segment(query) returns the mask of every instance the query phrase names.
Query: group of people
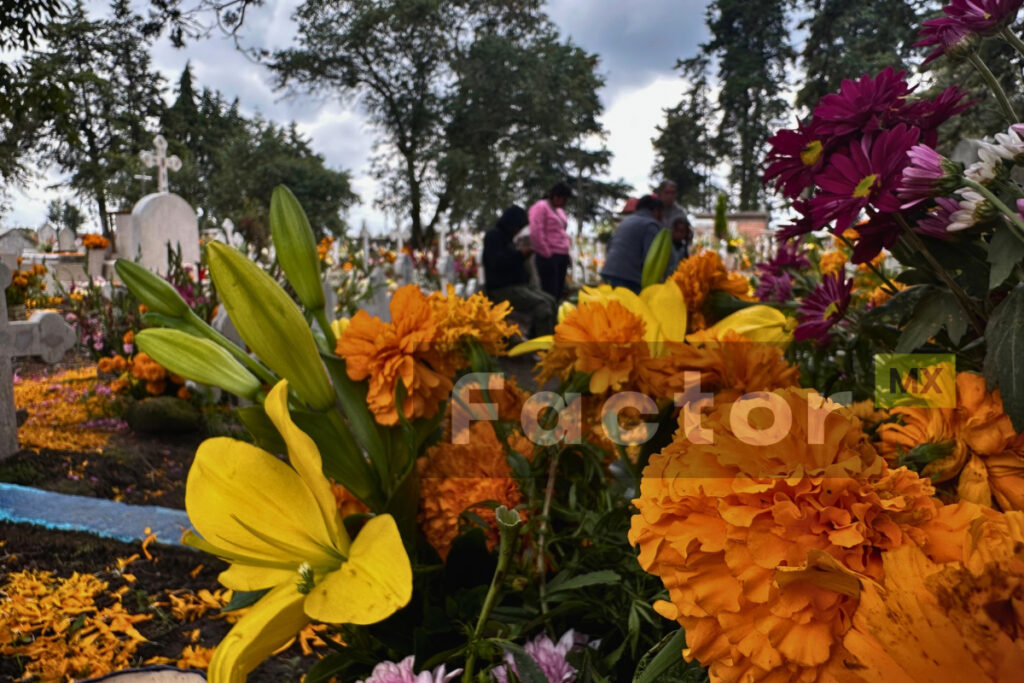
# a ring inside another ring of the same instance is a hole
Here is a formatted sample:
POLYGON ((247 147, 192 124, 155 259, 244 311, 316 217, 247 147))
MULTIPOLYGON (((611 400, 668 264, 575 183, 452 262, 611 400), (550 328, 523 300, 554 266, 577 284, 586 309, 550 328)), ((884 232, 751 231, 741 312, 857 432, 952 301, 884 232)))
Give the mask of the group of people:
MULTIPOLYGON (((484 238, 483 260, 486 295, 494 301, 508 301, 514 309, 531 316, 530 337, 552 334, 557 317, 558 302, 564 297, 566 276, 570 263, 570 239, 564 207, 574 193, 568 184, 560 182, 527 210, 517 205, 509 206, 484 238), (532 255, 537 282, 532 284, 529 262, 532 255)), ((679 261, 688 255, 692 229, 685 212, 676 202, 677 190, 675 183, 664 180, 655 193, 628 202, 622 213, 626 214, 609 241, 604 267, 599 274, 605 283, 640 293, 641 275, 647 253, 659 232, 665 227, 672 231, 673 250, 665 275, 674 271, 679 261)))

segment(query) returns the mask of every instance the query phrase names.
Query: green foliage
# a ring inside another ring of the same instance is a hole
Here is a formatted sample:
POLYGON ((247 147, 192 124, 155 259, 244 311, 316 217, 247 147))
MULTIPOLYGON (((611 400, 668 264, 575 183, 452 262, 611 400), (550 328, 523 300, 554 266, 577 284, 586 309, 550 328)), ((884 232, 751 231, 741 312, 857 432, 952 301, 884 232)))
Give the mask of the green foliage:
POLYGON ((718 239, 725 240, 729 238, 727 218, 727 205, 728 199, 725 194, 719 194, 717 198, 715 207, 714 224, 713 226, 715 235, 718 239))
POLYGON ((656 129, 658 134, 652 141, 655 152, 654 176, 674 181, 677 186, 679 203, 686 206, 708 208, 713 191, 710 178, 711 169, 717 161, 713 144, 711 124, 715 118, 715 112, 710 97, 708 74, 709 63, 707 56, 699 55, 690 59, 677 61, 676 68, 688 85, 680 102, 673 107, 665 109, 665 123, 656 129))
POLYGON ((985 333, 988 349, 985 357, 984 372, 990 388, 995 385, 999 387, 1005 411, 1010 417, 1016 430, 1024 432, 1024 338, 1021 333, 1024 328, 1024 283, 1019 283, 994 310, 987 324, 985 333))
POLYGON ((864 73, 874 74, 891 65, 897 70, 905 69, 913 60, 915 50, 911 46, 917 39, 921 21, 916 7, 923 3, 904 0, 884 0, 868 3, 850 2, 846 0, 802 0, 795 5, 806 14, 798 27, 807 34, 799 56, 805 74, 796 98, 797 108, 810 111, 822 96, 837 91, 843 79, 853 79, 864 73))
POLYGON ((715 142, 717 150, 731 162, 729 180, 735 188, 740 210, 757 210, 762 196, 761 167, 767 140, 789 110, 789 106, 782 94, 786 81, 787 67, 793 56, 793 49, 787 40, 787 0, 716 0, 708 6, 707 23, 712 35, 710 42, 701 46, 702 54, 717 61, 720 87, 717 108, 721 118, 715 142))

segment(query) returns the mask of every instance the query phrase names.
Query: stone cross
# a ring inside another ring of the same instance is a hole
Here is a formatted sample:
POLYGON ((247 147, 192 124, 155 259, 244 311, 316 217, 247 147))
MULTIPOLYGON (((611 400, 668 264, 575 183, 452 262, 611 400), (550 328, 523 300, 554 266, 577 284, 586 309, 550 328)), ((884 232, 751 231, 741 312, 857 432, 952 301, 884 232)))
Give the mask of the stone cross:
MULTIPOLYGON (((38 356, 48 363, 56 363, 62 358, 65 352, 75 344, 76 336, 72 327, 58 313, 39 311, 34 312, 29 320, 24 322, 9 322, 7 316, 6 296, 0 299, 0 461, 12 455, 18 451, 17 432, 17 422, 13 391, 12 357, 38 356)), ((6 289, 12 278, 11 269, 0 263, 0 290, 6 289)))
POLYGON ((183 164, 177 155, 166 156, 167 142, 164 136, 157 134, 153 142, 156 152, 144 151, 140 153, 140 158, 146 167, 154 167, 158 169, 157 192, 164 193, 169 191, 168 170, 177 172, 183 164))

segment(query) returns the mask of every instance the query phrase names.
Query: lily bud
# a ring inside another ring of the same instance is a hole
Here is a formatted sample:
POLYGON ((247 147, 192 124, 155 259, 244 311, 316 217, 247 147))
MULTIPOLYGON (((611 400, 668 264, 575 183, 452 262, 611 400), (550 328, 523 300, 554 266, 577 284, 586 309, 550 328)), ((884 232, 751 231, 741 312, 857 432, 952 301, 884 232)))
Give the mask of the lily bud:
POLYGON ((241 338, 273 372, 286 379, 299 396, 314 410, 325 410, 335 404, 336 396, 320 358, 314 337, 300 309, 281 287, 261 268, 236 250, 220 242, 212 242, 207 248, 210 273, 218 294, 241 338))
POLYGON ((663 227, 658 233, 648 250, 642 269, 641 287, 646 287, 661 282, 664 278, 665 273, 671 254, 672 247, 671 230, 663 227))
POLYGON ((793 339, 793 331, 796 322, 777 309, 767 305, 753 305, 734 312, 707 329, 687 336, 687 340, 692 342, 715 338, 724 331, 732 331, 744 337, 749 341, 780 344, 786 347, 793 339))
POLYGON ((146 329, 135 334, 135 342, 139 348, 172 373, 205 385, 215 386, 235 395, 252 400, 261 389, 261 383, 222 347, 212 342, 175 329, 146 329))
POLYGON ((271 233, 278 261, 302 304, 309 310, 324 309, 325 301, 315 238, 306 214, 292 192, 283 184, 274 189, 271 200, 269 217, 271 233))
POLYGON ((118 276, 135 297, 151 311, 174 318, 184 318, 191 309, 175 288, 167 281, 138 264, 125 259, 118 259, 114 265, 118 276))

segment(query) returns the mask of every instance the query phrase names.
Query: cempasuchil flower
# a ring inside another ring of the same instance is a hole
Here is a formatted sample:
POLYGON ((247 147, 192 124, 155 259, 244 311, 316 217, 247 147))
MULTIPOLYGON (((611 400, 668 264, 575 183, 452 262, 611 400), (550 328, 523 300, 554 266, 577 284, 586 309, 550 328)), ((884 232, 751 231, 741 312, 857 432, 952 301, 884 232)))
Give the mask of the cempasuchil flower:
POLYGON ((869 443, 858 418, 812 391, 791 387, 766 394, 757 410, 741 408, 747 399, 717 404, 702 422, 715 438, 698 442, 681 428, 670 445, 652 457, 644 473, 628 540, 638 548, 641 567, 662 579, 670 598, 654 605, 661 615, 679 622, 686 630, 685 658, 708 666, 712 680, 735 681, 831 680, 844 672, 848 655, 842 643, 857 607, 856 580, 815 581, 824 566, 880 580, 884 554, 909 543, 927 546, 929 538, 921 528, 935 517, 937 506, 930 483, 907 469, 890 470, 869 443))
POLYGON ((231 566, 218 577, 225 586, 237 591, 269 590, 235 625, 218 647, 210 663, 209 676, 213 683, 244 681, 247 673, 293 636, 312 619, 329 623, 370 624, 383 620, 409 602, 412 589, 411 566, 394 521, 389 514, 371 518, 353 540, 345 530, 331 486, 323 474, 321 458, 314 442, 293 423, 287 409, 288 385, 283 380, 271 390, 265 402, 266 412, 288 446, 288 464, 250 444, 228 438, 213 438, 202 443, 190 470, 186 486, 186 509, 198 535, 189 531, 183 542, 227 560, 231 566))

